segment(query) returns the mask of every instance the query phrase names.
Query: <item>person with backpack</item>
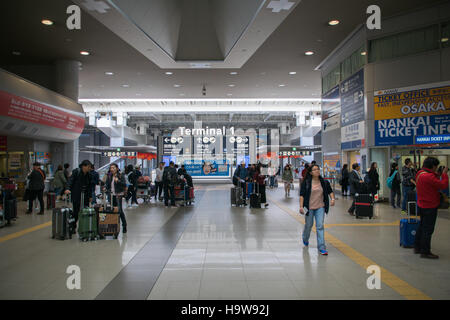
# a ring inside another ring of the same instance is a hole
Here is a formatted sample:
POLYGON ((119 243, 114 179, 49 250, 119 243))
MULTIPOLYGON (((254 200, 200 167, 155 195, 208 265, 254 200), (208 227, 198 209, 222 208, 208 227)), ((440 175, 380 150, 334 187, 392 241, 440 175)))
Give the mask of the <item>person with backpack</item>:
POLYGON ((303 243, 307 248, 309 245, 310 232, 316 219, 316 229, 318 249, 321 255, 328 255, 325 244, 324 233, 324 224, 325 214, 328 214, 329 207, 335 205, 335 196, 333 191, 329 182, 322 177, 320 173, 320 169, 318 165, 312 165, 311 168, 310 174, 302 184, 300 194, 300 214, 305 214, 305 225, 302 238, 303 238, 303 243))
POLYGON ((45 187, 45 181, 46 177, 45 173, 41 170, 39 161, 38 162, 33 163, 33 169, 27 178, 29 181, 29 186, 30 194, 28 210, 25 214, 31 214, 33 210, 33 205, 34 199, 38 198, 40 206, 40 210, 39 215, 43 215, 45 210, 43 198, 43 194, 45 187))
POLYGON ((353 216, 355 215, 354 212, 356 208, 355 204, 356 200, 356 194, 358 194, 365 189, 365 184, 363 180, 363 178, 360 172, 360 167, 359 163, 356 163, 352 164, 352 171, 349 175, 350 191, 351 196, 353 197, 353 201, 351 206, 348 211, 349 214, 353 216))
POLYGON ((397 163, 393 163, 391 166, 391 170, 389 176, 387 180, 387 185, 391 190, 390 194, 391 198, 391 204, 394 209, 398 207, 400 207, 401 199, 401 180, 400 175, 398 171, 399 168, 397 163), (397 202, 396 200, 397 205, 395 205, 395 197, 397 197, 397 202))
POLYGON ((133 165, 129 164, 126 168, 125 172, 126 180, 128 180, 127 186, 128 188, 127 196, 125 198, 127 205, 131 197, 131 201, 130 206, 134 207, 138 207, 137 198, 136 191, 137 193, 138 176, 137 172, 133 167, 133 165))
POLYGON ((164 162, 160 162, 159 166, 156 170, 155 185, 156 189, 155 194, 155 203, 158 198, 160 202, 161 200, 162 202, 162 196, 161 196, 163 189, 163 175, 165 164, 164 162))
POLYGON ((169 196, 170 197, 171 205, 175 207, 176 206, 175 199, 175 194, 174 189, 178 182, 178 175, 173 161, 169 162, 169 167, 165 167, 163 173, 164 198, 165 206, 168 207, 169 196))
POLYGON ((403 178, 402 183, 403 195, 402 193, 403 198, 402 205, 402 214, 406 214, 408 197, 408 193, 409 193, 414 190, 416 184, 415 180, 415 176, 416 172, 415 171, 414 166, 410 158, 405 159, 405 165, 402 169, 402 176, 403 178))
POLYGON ((120 171, 119 167, 114 162, 110 166, 109 172, 105 175, 104 179, 106 192, 110 195, 111 199, 111 204, 118 207, 123 230, 122 231, 124 234, 127 233, 127 223, 125 215, 123 211, 122 204, 122 199, 127 191, 127 187, 124 175, 120 171))
POLYGON ((438 209, 441 203, 441 198, 442 196, 439 190, 447 188, 449 183, 448 172, 448 167, 445 167, 442 171, 441 177, 436 173, 439 165, 439 160, 433 157, 429 157, 424 160, 423 167, 417 174, 415 178, 417 189, 417 205, 420 218, 420 223, 415 237, 414 250, 414 254, 421 254, 421 258, 433 259, 437 259, 440 257, 431 252, 431 240, 433 232, 434 232, 438 209))
POLYGON ((85 160, 81 162, 78 168, 74 169, 71 174, 65 191, 66 195, 71 194, 71 198, 73 206, 73 216, 75 219, 75 225, 78 221, 79 213, 81 209, 81 198, 83 195, 84 205, 87 207, 92 200, 92 185, 91 168, 92 164, 89 160, 85 160))
POLYGON ((377 169, 377 163, 373 162, 371 165, 370 169, 367 174, 365 178, 365 183, 367 184, 369 193, 370 193, 374 198, 376 193, 377 194, 379 189, 380 189, 379 175, 377 169))

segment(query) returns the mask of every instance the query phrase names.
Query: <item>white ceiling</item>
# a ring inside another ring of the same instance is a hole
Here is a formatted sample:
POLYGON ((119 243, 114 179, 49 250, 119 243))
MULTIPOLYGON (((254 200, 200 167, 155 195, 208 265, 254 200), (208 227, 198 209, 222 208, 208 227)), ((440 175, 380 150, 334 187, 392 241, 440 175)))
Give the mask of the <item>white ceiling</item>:
MULTIPOLYGON (((80 73, 80 98, 94 98, 101 99, 112 98, 123 99, 127 98, 164 99, 219 98, 223 99, 238 98, 265 98, 272 99, 285 98, 304 99, 320 97, 321 89, 320 72, 313 70, 353 29, 366 20, 366 8, 372 4, 377 4, 381 7, 383 18, 441 1, 437 0, 429 0, 425 2, 421 0, 302 0, 279 26, 256 51, 241 68, 229 69, 162 69, 84 11, 82 13, 82 30, 70 31, 64 26, 67 17, 66 7, 74 3, 68 0, 42 0, 38 1, 22 0, 0 1, 0 9, 3 14, 1 19, 0 34, 3 43, 0 49, 0 67, 8 70, 10 66, 27 65, 51 65, 56 59, 66 59, 77 60, 83 64, 80 73), (40 22, 44 17, 56 21, 52 27, 43 26, 40 22), (330 19, 338 19, 342 22, 337 26, 331 27, 326 24, 330 19), (78 53, 82 50, 88 50, 92 55, 82 56, 78 53), (304 56, 309 49, 316 53, 312 56, 304 56), (206 96, 202 94, 202 85, 206 85, 206 96), (112 76, 104 75, 107 71, 114 72, 112 76), (14 50, 20 52, 19 56, 11 54, 14 50), (165 75, 169 70, 173 75, 165 75), (288 73, 296 72, 295 76, 288 73), (234 70, 237 74, 231 75, 234 70)), ((272 10, 266 7, 262 9, 272 14, 272 10)))

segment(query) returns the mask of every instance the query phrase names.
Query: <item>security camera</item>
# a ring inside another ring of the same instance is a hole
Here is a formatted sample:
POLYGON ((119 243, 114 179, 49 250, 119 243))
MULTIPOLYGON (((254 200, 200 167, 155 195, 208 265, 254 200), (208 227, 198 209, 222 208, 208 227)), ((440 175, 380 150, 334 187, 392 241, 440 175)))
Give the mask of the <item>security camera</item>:
POLYGON ((203 85, 202 94, 204 96, 206 96, 206 89, 205 85, 203 85))

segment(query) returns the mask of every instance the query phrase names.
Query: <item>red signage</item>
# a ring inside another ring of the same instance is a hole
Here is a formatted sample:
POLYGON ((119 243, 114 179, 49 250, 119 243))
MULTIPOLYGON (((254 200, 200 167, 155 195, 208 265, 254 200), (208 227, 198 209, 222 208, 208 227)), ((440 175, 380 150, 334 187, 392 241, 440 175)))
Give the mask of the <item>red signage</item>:
POLYGON ((0 136, 0 151, 7 151, 7 136, 0 136))
POLYGON ((6 116, 29 122, 61 129, 73 132, 79 133, 83 132, 85 119, 84 118, 43 104, 2 91, 0 91, 0 116, 6 116))

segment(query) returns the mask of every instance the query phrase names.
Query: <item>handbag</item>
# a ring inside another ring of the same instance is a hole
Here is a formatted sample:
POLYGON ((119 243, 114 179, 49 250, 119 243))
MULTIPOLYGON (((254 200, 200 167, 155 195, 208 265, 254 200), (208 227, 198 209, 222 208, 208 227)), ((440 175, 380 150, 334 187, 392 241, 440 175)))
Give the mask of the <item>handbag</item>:
POLYGON ((438 208, 441 209, 448 209, 449 207, 449 201, 448 197, 444 193, 440 192, 440 203, 438 208))

